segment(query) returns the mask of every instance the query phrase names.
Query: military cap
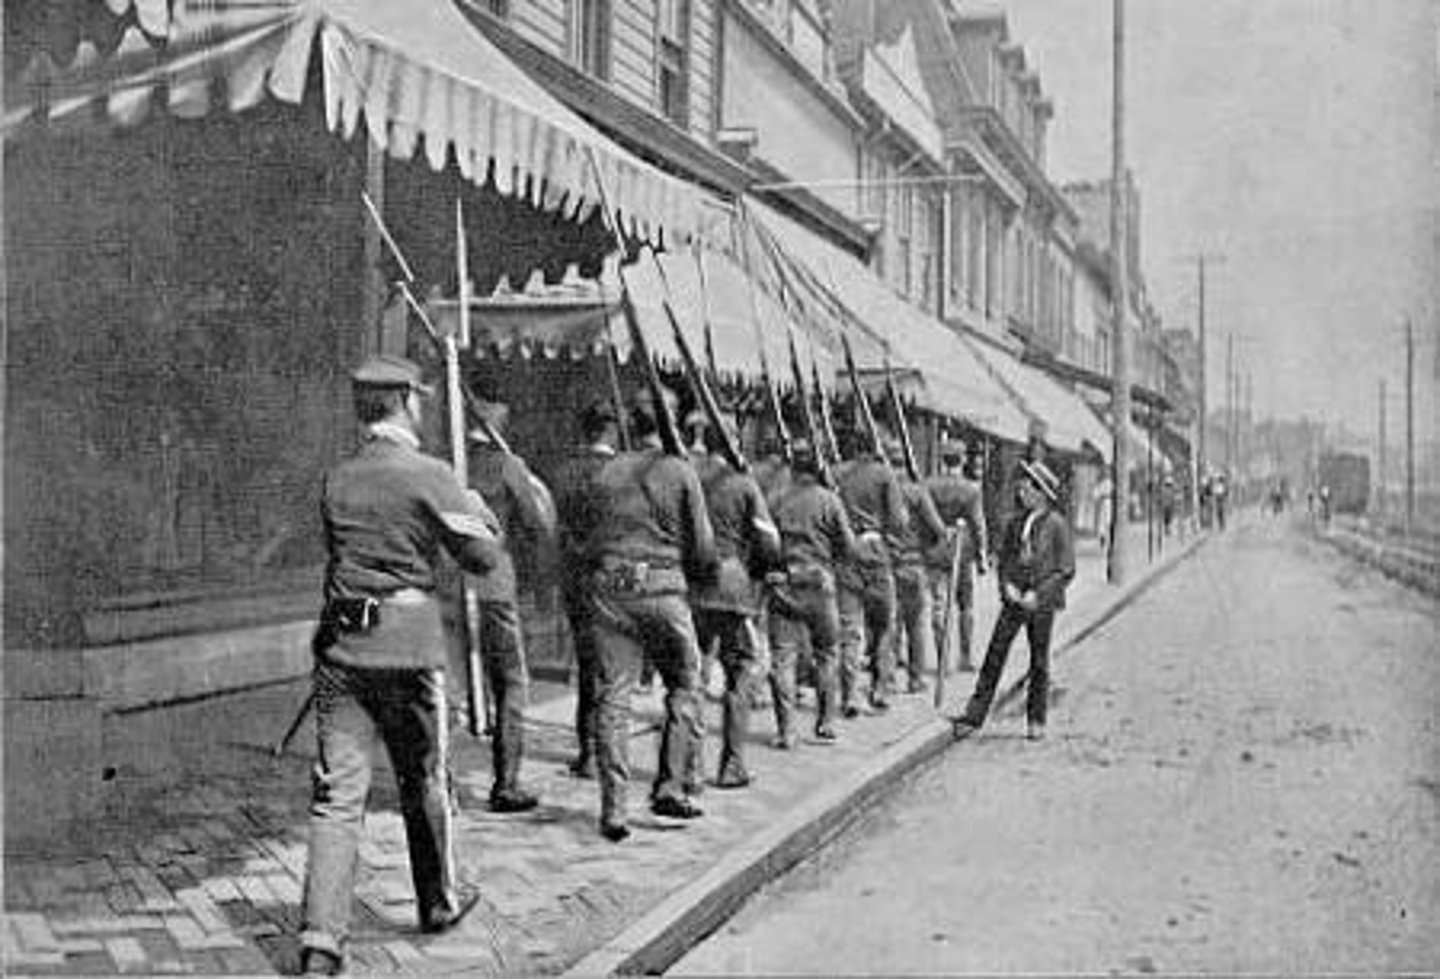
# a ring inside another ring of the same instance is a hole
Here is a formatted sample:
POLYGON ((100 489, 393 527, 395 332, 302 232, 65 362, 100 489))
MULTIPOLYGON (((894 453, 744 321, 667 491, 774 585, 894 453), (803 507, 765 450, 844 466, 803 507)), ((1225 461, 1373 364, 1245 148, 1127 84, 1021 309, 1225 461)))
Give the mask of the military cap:
POLYGON ((1043 462, 1020 460, 1019 467, 1022 475, 1044 495, 1053 504, 1059 504, 1060 480, 1043 462))
POLYGON ((432 389, 423 383, 421 368, 411 360, 394 355, 377 355, 368 358, 353 371, 351 377, 354 385, 377 388, 406 388, 428 395, 432 393, 432 389))
POLYGON ((955 461, 963 460, 967 453, 967 446, 965 442, 957 438, 946 437, 941 440, 939 449, 941 457, 946 460, 955 461))

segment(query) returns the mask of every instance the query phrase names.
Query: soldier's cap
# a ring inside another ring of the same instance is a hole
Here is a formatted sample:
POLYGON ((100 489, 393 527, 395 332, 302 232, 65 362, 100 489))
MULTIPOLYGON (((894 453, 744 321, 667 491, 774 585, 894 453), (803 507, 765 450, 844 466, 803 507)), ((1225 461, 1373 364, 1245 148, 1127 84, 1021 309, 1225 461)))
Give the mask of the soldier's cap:
POLYGON ((351 374, 352 383, 357 386, 376 388, 406 388, 428 396, 433 393, 433 389, 424 383, 421 368, 408 358, 392 355, 376 355, 366 359, 351 374))
POLYGON ((811 441, 805 438, 795 438, 791 445, 791 453, 793 465, 796 469, 811 472, 817 472, 819 463, 815 446, 811 441))
POLYGON ((610 423, 615 423, 619 421, 619 415, 614 406, 608 399, 600 399, 587 404, 581 411, 579 419, 583 427, 598 427, 603 424, 610 423))
MULTIPOLYGON (((653 425, 658 422, 659 413, 656 407, 654 396, 647 387, 639 393, 635 400, 632 410, 632 417, 638 422, 648 422, 653 425)), ((673 419, 675 415, 679 399, 669 388, 661 387, 664 403, 673 419)))
MULTIPOLYGON (((503 431, 508 421, 509 409, 506 403, 476 399, 470 404, 470 410, 495 429, 503 431)), ((489 444, 491 440, 484 426, 477 424, 470 428, 466 436, 473 442, 489 444)))
POLYGON ((704 427, 708 428, 710 425, 710 419, 708 414, 702 407, 697 407, 690 410, 685 416, 682 423, 687 427, 704 427))
POLYGON ((1033 485, 1053 504, 1059 504, 1060 480, 1043 462, 1036 461, 1020 460, 1019 467, 1022 475, 1033 485))
POLYGON ((939 449, 941 457, 948 461, 956 461, 963 460, 968 450, 966 443, 961 439, 947 437, 941 440, 939 449))

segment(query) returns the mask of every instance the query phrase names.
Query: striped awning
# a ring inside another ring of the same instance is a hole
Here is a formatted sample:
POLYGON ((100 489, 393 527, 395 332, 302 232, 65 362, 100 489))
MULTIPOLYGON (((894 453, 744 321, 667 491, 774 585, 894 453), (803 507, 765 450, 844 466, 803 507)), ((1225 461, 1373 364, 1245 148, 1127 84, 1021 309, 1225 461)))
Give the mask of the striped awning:
POLYGON ((237 113, 267 97, 298 105, 317 56, 327 126, 348 139, 363 125, 372 141, 397 158, 411 159, 421 148, 433 169, 443 169, 452 154, 463 176, 546 210, 583 220, 604 198, 626 233, 659 244, 684 242, 703 231, 702 191, 639 160, 589 125, 516 67, 447 0, 73 0, 77 18, 114 17, 115 29, 100 43, 86 37, 66 50, 52 50, 9 34, 53 25, 54 13, 7 19, 7 49, 28 52, 26 66, 16 79, 7 77, 3 129, 6 140, 20 137, 26 124, 91 124, 98 113, 119 125, 137 124, 159 103, 181 117, 201 116, 218 106, 237 113))

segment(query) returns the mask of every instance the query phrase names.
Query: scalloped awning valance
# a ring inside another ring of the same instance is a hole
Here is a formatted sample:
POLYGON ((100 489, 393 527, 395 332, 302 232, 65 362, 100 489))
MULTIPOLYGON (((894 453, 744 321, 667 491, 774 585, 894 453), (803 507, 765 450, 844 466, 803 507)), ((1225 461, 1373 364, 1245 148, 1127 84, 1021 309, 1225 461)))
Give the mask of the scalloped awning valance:
MULTIPOLYGON (((686 242, 701 231, 703 191, 646 164, 597 131, 514 65, 447 0, 168 0, 90 0, 77 15, 93 20, 98 11, 116 18, 109 48, 84 38, 62 53, 31 42, 6 46, 30 53, 22 74, 7 79, 3 131, 7 140, 23 135, 23 126, 44 120, 53 126, 94 119, 98 111, 119 125, 139 123, 158 101, 183 118, 203 115, 216 105, 238 112, 268 97, 298 105, 317 55, 327 126, 348 139, 364 124, 372 140, 398 158, 412 158, 422 145, 430 166, 443 169, 452 152, 463 176, 539 206, 583 221, 604 198, 628 234, 657 244, 686 242)), ((6 31, 27 29, 23 21, 6 31)))

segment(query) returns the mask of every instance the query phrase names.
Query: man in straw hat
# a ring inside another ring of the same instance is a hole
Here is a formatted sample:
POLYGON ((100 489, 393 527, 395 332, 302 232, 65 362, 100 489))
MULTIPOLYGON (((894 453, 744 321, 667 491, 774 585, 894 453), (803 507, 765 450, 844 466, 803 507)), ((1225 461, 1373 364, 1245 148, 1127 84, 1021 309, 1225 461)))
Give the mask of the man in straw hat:
POLYGON ((962 736, 982 727, 990 708, 1013 640, 1021 628, 1025 628, 1030 654, 1026 711, 1028 738, 1039 741, 1044 736, 1048 695, 1049 649, 1055 615, 1065 606, 1065 591, 1075 572, 1072 535, 1065 517, 1059 512, 1060 486, 1057 476, 1041 461, 1020 461, 1017 491, 1021 508, 1005 527, 998 557, 998 576, 1001 593, 1001 607, 978 681, 962 716, 955 721, 955 736, 962 736))
POLYGON ((477 493, 465 491, 449 467, 420 451, 421 397, 429 393, 414 362, 383 355, 369 359, 352 374, 355 409, 364 432, 358 453, 325 474, 321 510, 329 556, 324 585, 324 605, 315 639, 314 698, 318 751, 313 773, 309 848, 303 902, 301 970, 315 975, 340 973, 348 934, 358 850, 371 778, 373 742, 378 735, 388 750, 397 779, 421 931, 435 934, 452 928, 477 901, 457 888, 451 842, 451 807, 447 786, 446 645, 440 607, 435 597, 437 554, 446 550, 467 572, 485 573, 502 560, 499 522, 477 493))

